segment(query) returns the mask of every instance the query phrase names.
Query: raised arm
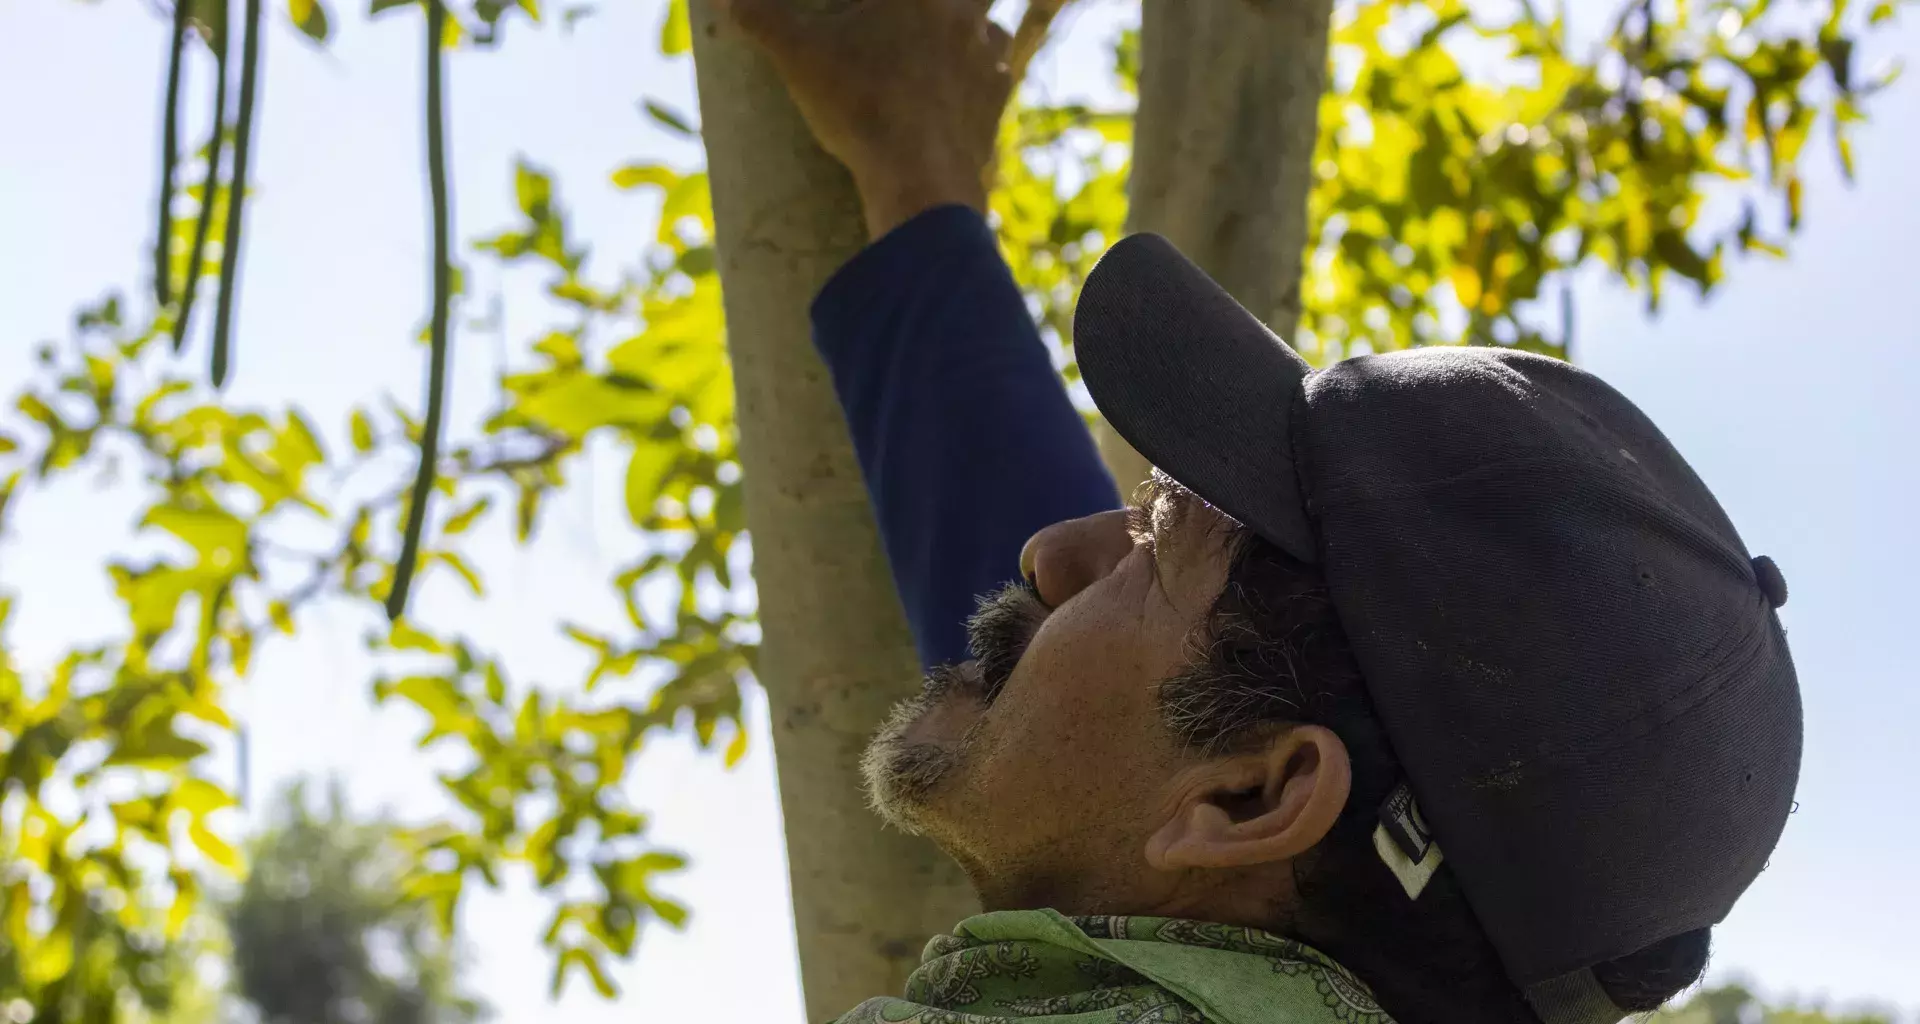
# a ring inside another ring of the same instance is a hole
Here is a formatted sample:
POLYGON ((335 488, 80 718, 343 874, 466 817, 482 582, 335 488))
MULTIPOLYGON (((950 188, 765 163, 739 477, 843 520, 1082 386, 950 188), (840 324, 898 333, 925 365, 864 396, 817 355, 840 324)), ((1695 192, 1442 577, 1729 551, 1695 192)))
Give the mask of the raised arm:
POLYGON ((965 623, 978 597, 1018 578, 1021 546, 1035 531, 1056 522, 1114 508, 1119 499, 1083 422, 1066 395, 991 234, 978 211, 949 204, 919 214, 856 256, 823 290, 814 307, 815 340, 834 377, 893 571, 923 662, 929 665, 966 658, 965 623))
POLYGON ((731 0, 730 15, 766 51, 822 146, 846 165, 858 185, 873 243, 826 284, 813 309, 815 337, 843 405, 893 572, 924 664, 966 659, 965 622, 979 597, 1018 577, 1020 549, 1032 533, 1055 522, 1117 507, 1119 497, 1060 381, 981 212, 985 204, 984 176, 1009 90, 1006 34, 986 18, 987 0, 867 0, 806 14, 789 0, 731 0))

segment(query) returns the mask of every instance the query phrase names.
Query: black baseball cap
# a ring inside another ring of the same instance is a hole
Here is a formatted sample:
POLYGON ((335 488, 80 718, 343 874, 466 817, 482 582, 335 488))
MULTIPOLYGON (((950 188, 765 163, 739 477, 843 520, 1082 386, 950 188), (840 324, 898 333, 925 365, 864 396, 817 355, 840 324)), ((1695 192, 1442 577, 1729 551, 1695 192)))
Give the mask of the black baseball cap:
POLYGON ((1589 969, 1720 920, 1764 867, 1790 812, 1801 757, 1802 717, 1796 677, 1777 613, 1787 589, 1771 560, 1751 557, 1719 503, 1652 422, 1612 387, 1566 362, 1504 348, 1430 348, 1352 358, 1317 371, 1162 237, 1138 234, 1115 244, 1088 276, 1073 329, 1079 365, 1094 401, 1120 435, 1164 473, 1322 574, 1417 810, 1392 809, 1418 835, 1393 838, 1416 861, 1438 847, 1512 979, 1547 1024, 1609 1024, 1622 1018, 1589 969))

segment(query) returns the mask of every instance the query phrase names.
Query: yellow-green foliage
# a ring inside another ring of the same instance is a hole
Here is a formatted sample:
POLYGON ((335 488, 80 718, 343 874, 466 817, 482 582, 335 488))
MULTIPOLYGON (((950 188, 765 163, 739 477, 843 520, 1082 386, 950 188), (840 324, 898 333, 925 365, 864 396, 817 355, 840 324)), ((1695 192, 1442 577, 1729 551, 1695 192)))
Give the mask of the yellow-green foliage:
MULTIPOLYGON (((629 615, 615 636, 554 622, 593 655, 590 671, 572 687, 517 686, 484 643, 450 624, 400 620, 371 644, 386 673, 370 683, 373 700, 415 706, 429 722, 420 744, 452 748, 448 813, 407 831, 416 867, 404 885, 450 928, 466 885, 522 863, 551 898, 556 989, 574 971, 609 995, 605 959, 632 955, 644 920, 682 921, 687 911, 651 888, 683 858, 653 846, 619 785, 651 732, 687 727, 733 762, 744 752, 740 688, 750 683, 758 639, 739 555, 745 528, 706 174, 642 160, 612 171, 613 184, 661 207, 660 230, 639 264, 606 281, 591 278, 554 180, 532 163, 511 170, 519 221, 476 242, 470 255, 539 274, 565 321, 527 340, 482 423, 453 423, 420 566, 484 595, 487 579, 462 546, 489 523, 528 541, 548 495, 569 485, 591 440, 626 452, 624 508, 647 553, 608 574, 629 615), (642 608, 643 585, 678 595, 665 616, 642 608)), ((233 728, 223 696, 246 676, 255 647, 298 632, 303 612, 320 601, 377 608, 391 585, 408 488, 391 470, 418 457, 420 424, 391 401, 352 412, 346 450, 328 452, 298 409, 244 409, 219 398, 170 353, 171 309, 136 314, 112 298, 84 312, 15 396, 0 444, 0 515, 52 479, 117 462, 121 485, 143 495, 142 529, 163 553, 107 565, 126 617, 110 636, 78 639, 52 672, 23 679, 0 648, 0 999, 71 1008, 74 1021, 165 1002, 142 958, 163 957, 188 923, 206 881, 245 869, 210 817, 234 800, 199 764, 209 738, 233 728)), ((1570 42, 1562 20, 1529 11, 1499 21, 1457 0, 1349 0, 1337 6, 1332 87, 1322 103, 1299 345, 1315 360, 1419 344, 1501 344, 1566 355, 1571 345, 1570 275, 1585 268, 1642 291, 1653 309, 1675 276, 1707 292, 1740 254, 1780 255, 1802 216, 1807 139, 1827 131, 1845 168, 1869 83, 1852 67, 1856 36, 1893 15, 1888 1, 1858 12, 1839 0, 1810 25, 1769 16, 1765 0, 1625 4, 1600 38, 1570 42)), ((1071 305, 1088 268, 1125 223, 1130 113, 1026 103, 1007 118, 993 206, 1003 249, 1055 344, 1070 336, 1071 305)), ((462 45, 490 44, 506 11, 542 17, 533 1, 479 0, 449 21, 462 45)), ((318 0, 289 0, 292 24, 323 42, 332 16, 318 0)), ((670 0, 661 28, 662 53, 686 54, 685 0, 670 0)), ((196 213, 173 218, 173 280, 184 280, 196 213)), ((1140 41, 1131 33, 1115 41, 1115 75, 1131 90, 1140 41)), ((180 173, 182 205, 202 199, 201 170, 180 173)), ((673 110, 648 104, 662 130, 692 132, 673 110)), ((211 0, 196 0, 195 24, 224 24, 211 0)), ((217 231, 198 272, 216 274, 217 231)))

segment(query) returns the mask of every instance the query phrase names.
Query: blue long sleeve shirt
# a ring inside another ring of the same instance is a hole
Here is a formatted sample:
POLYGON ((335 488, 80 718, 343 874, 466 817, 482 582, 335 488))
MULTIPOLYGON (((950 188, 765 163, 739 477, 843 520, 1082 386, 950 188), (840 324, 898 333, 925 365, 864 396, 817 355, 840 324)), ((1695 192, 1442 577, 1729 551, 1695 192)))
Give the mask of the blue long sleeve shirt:
POLYGON ((814 341, 829 368, 876 513, 880 535, 924 666, 963 661, 969 656, 965 626, 980 597, 1019 577, 1019 553, 1031 534, 1053 523, 1116 508, 1121 501, 1078 412, 1073 408, 986 221, 973 209, 949 205, 924 212, 861 251, 824 286, 812 309, 814 341))

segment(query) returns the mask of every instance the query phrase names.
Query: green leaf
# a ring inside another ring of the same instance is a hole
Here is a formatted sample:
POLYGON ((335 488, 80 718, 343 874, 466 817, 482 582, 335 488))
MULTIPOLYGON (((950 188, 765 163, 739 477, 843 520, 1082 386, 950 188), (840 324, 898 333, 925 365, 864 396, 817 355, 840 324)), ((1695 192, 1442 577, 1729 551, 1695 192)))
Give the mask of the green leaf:
POLYGON ((655 503, 662 491, 665 481, 677 463, 681 449, 676 438, 665 441, 642 439, 636 441, 626 474, 625 489, 626 506, 631 522, 637 526, 643 525, 652 516, 655 503))
POLYGON ((725 534, 735 534, 747 528, 744 507, 744 490, 737 482, 720 488, 715 500, 713 515, 715 528, 725 534))
POLYGON ((25 948, 19 972, 30 987, 50 986, 68 974, 72 967, 77 943, 65 927, 55 927, 42 939, 25 948))
POLYGON ((418 629, 403 618, 393 622, 387 642, 389 646, 397 650, 418 650, 438 654, 446 654, 449 649, 446 644, 437 638, 418 629))
POLYGON ((619 678, 629 675, 633 672, 644 652, 638 648, 616 655, 606 652, 584 682, 584 689, 590 692, 596 689, 600 682, 608 676, 619 678))
POLYGON ((550 995, 556 999, 561 995, 569 967, 576 967, 586 974, 596 990, 603 998, 612 999, 617 995, 617 991, 606 974, 597 956, 593 951, 580 947, 571 947, 563 951, 556 962, 550 995))
MULTIPOLYGON (((224 730, 234 730, 235 724, 226 709, 217 704, 217 691, 204 689, 187 697, 179 706, 179 713, 197 719, 224 730)), ((232 640, 236 648, 235 658, 236 664, 245 658, 243 652, 250 647, 251 640, 240 642, 240 636, 251 637, 251 633, 243 631, 234 635, 232 640)))
POLYGON ((614 186, 623 190, 629 190, 645 186, 655 186, 665 189, 669 188, 681 179, 682 175, 663 165, 649 163, 625 165, 615 170, 612 175, 612 182, 614 186))
POLYGON ((390 683, 384 682, 376 686, 376 697, 381 700, 398 696, 416 705, 431 719, 436 733, 465 734, 472 723, 472 715, 468 701, 447 678, 438 676, 411 676, 390 683))
POLYGON ((237 800, 223 789, 204 779, 190 777, 179 782, 168 794, 169 805, 177 809, 183 809, 196 816, 202 816, 224 808, 237 805, 237 800))
POLYGON ((662 206, 657 237, 660 242, 672 245, 677 239, 676 230, 681 221, 692 217, 699 221, 702 235, 710 238, 712 233, 712 208, 708 175, 704 172, 697 172, 683 177, 668 189, 662 206))
POLYGON ((269 455, 284 474, 297 481, 307 467, 325 460, 324 450, 311 426, 297 409, 288 409, 286 424, 269 455))
POLYGON ((653 120, 674 133, 689 139, 698 138, 699 132, 683 115, 656 100, 650 98, 643 101, 643 110, 653 120))
POLYGON ((491 503, 491 497, 483 495, 449 517, 442 527, 441 533, 447 536, 458 535, 465 532, 489 510, 491 503))
POLYGON ((688 862, 684 856, 662 851, 652 851, 634 858, 623 865, 623 880, 644 885, 640 880, 654 873, 683 870, 688 862))
MULTIPOLYGON (((326 9, 320 0, 289 0, 289 14, 295 26, 313 41, 323 43, 328 39, 329 25, 326 9)), ((378 12, 377 1, 375 7, 378 12)))
POLYGON ((449 551, 435 551, 430 556, 430 561, 445 565, 459 575, 474 596, 483 596, 484 590, 481 579, 473 568, 457 553, 449 551))
POLYGON ((523 487, 517 496, 515 525, 516 539, 523 544, 529 540, 537 523, 537 519, 542 493, 538 487, 523 487))
POLYGON ((713 273, 715 266, 715 251, 713 247, 704 245, 686 249, 675 263, 679 270, 691 277, 698 277, 713 273))
POLYGON ((663 55, 672 56, 686 53, 691 49, 692 39, 687 0, 669 0, 667 13, 661 29, 660 44, 660 51, 663 55))
POLYGON ((17 408, 24 414, 57 434, 67 429, 64 420, 39 396, 31 392, 21 394, 16 403, 17 408))
POLYGON ((547 358, 554 368, 564 370, 576 369, 584 365, 584 359, 581 352, 578 339, 575 335, 561 331, 551 331, 533 345, 533 351, 547 358))
POLYGON ((179 736, 168 719, 156 718, 140 729, 124 733, 106 760, 106 764, 167 770, 192 761, 206 753, 208 749, 204 744, 179 736))
POLYGON ((189 826, 189 835, 196 848, 212 863, 232 873, 238 873, 243 862, 236 849, 206 826, 203 819, 195 819, 189 826))
POLYGON ((371 451, 375 444, 374 431, 364 409, 354 408, 350 421, 351 440, 356 450, 363 453, 371 451))
POLYGON ((412 5, 421 1, 419 0, 372 0, 369 15, 379 15, 389 10, 412 5))
POLYGON ((119 827, 149 830, 156 822, 156 814, 155 801, 150 798, 144 798, 112 803, 109 807, 110 812, 119 827))
POLYGON ((596 429, 623 426, 648 426, 664 417, 670 409, 671 400, 631 378, 601 377, 584 374, 569 374, 548 386, 532 390, 521 398, 514 411, 533 421, 569 437, 582 438, 596 429))
POLYGON ((198 591, 204 584, 207 576, 202 572, 168 563, 159 563, 140 570, 116 563, 108 569, 114 578, 116 593, 126 606, 130 623, 138 636, 152 637, 172 629, 176 622, 180 604, 187 594, 198 591))
POLYGON ((552 192, 552 185, 550 176, 522 161, 516 166, 515 181, 516 202, 523 213, 536 222, 547 220, 550 216, 552 192))
POLYGON ((676 929, 683 928, 688 918, 688 913, 685 907, 674 901, 649 895, 645 901, 649 909, 666 924, 676 929))
POLYGON ((1677 231, 1662 231, 1654 237, 1653 252, 1663 263, 1684 277, 1704 287, 1710 284, 1711 268, 1709 261, 1689 246, 1683 235, 1677 231))
POLYGON ((458 871, 413 874, 402 884, 402 894, 411 901, 426 902, 433 907, 436 921, 443 935, 452 935, 455 922, 455 914, 463 887, 463 874, 458 871))
POLYGON ((165 530, 186 543, 202 556, 203 562, 218 570, 237 566, 248 547, 248 529, 244 522, 222 509, 188 509, 172 505, 157 505, 150 509, 142 521, 143 525, 165 530))
POLYGON ((596 635, 579 626, 568 623, 562 626, 562 633, 580 644, 604 656, 608 653, 611 647, 611 642, 607 638, 596 635))

